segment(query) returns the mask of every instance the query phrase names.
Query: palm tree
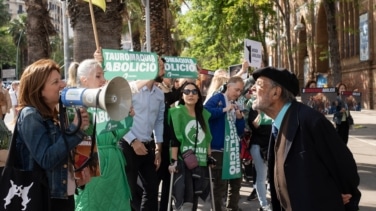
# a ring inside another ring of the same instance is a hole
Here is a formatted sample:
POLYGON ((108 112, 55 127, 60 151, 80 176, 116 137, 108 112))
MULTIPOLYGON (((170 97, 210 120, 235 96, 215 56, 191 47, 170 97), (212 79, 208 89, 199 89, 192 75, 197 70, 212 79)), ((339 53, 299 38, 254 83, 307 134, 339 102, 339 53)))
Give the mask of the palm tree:
POLYGON ((26 19, 27 19, 26 15, 20 15, 19 18, 15 19, 11 21, 8 28, 8 32, 12 37, 13 42, 16 47, 17 47, 16 60, 17 74, 20 75, 21 71, 27 63, 28 53, 26 35, 26 19))
POLYGON ((142 44, 145 40, 145 24, 144 17, 145 11, 143 6, 142 5, 140 0, 132 0, 127 3, 126 8, 125 23, 123 27, 123 32, 128 32, 130 35, 132 39, 132 44, 134 52, 135 51, 141 51, 142 49, 142 44), (129 27, 132 30, 130 31, 129 32, 129 27), (130 27, 129 26, 130 23, 130 27))
POLYGON ((170 30, 172 25, 172 15, 169 9, 169 0, 149 0, 150 8, 150 22, 151 44, 151 51, 156 53, 160 55, 171 55, 172 52, 174 52, 172 39, 170 30))
MULTIPOLYGON (((90 12, 88 3, 76 0, 68 0, 68 10, 71 21, 70 23, 73 29, 74 33, 73 57, 75 61, 80 62, 85 59, 92 58, 96 47, 90 12)), ((121 47, 122 16, 124 12, 124 4, 122 0, 113 0, 110 2, 106 2, 106 10, 105 12, 98 7, 94 6, 93 7, 97 30, 98 34, 99 44, 102 48, 115 49, 120 49, 121 47)))
POLYGON ((49 18, 49 12, 47 8, 48 4, 47 0, 25 0, 25 3, 27 15, 27 20, 26 29, 28 49, 28 65, 39 59, 44 58, 49 58, 51 50, 49 39, 49 36, 52 36, 56 34, 56 32, 51 22, 51 18, 49 18))

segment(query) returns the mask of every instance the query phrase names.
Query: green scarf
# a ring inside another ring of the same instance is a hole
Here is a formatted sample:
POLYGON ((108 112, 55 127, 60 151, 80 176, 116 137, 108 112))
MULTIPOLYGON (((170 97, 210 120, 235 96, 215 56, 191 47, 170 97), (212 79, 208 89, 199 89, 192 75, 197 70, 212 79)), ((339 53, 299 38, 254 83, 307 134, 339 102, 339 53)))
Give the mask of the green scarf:
POLYGON ((233 179, 240 178, 241 176, 241 171, 240 152, 239 137, 237 134, 235 123, 236 120, 231 120, 230 115, 226 114, 225 129, 224 147, 223 158, 222 175, 222 179, 233 179))

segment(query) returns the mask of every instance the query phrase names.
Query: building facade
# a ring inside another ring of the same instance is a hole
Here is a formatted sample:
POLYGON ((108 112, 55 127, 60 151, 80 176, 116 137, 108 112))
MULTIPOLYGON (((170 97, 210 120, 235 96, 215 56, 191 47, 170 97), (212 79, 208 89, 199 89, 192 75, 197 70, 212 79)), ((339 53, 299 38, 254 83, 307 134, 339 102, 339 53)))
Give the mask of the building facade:
MULTIPOLYGON (((50 15, 51 21, 54 26, 56 31, 62 39, 63 35, 63 18, 65 14, 63 13, 61 5, 62 4, 60 0, 49 0, 48 3, 48 8, 50 15)), ((24 0, 5 0, 4 3, 8 9, 9 13, 11 14, 11 18, 12 20, 18 18, 19 14, 24 14, 26 13, 26 9, 24 0)), ((70 29, 70 34, 72 34, 72 29, 70 29)))
MULTIPOLYGON (((376 103, 376 54, 372 52, 376 49, 376 44, 373 38, 376 15, 374 11, 375 0, 353 0, 347 1, 341 0, 337 0, 335 6, 335 18, 339 47, 341 70, 341 79, 342 83, 347 84, 347 91, 357 91, 361 93, 362 97, 361 107, 367 109, 375 109, 376 103)), ((286 40, 286 36, 280 36, 277 47, 272 47, 268 49, 273 58, 278 59, 271 59, 271 65, 285 67, 289 67, 288 57, 291 53, 293 60, 293 70, 299 78, 301 88, 309 80, 315 80, 319 83, 318 78, 327 78, 332 75, 331 64, 329 57, 329 37, 327 27, 327 16, 322 0, 304 1, 300 0, 298 1, 280 1, 281 8, 290 8, 290 13, 282 12, 282 14, 289 15, 289 27, 282 20, 278 23, 280 31, 276 33, 286 35, 285 28, 289 28, 292 48, 288 51, 286 40), (284 7, 283 3, 290 4, 289 7, 284 7)), ((335 84, 323 84, 322 87, 335 87, 335 84)))

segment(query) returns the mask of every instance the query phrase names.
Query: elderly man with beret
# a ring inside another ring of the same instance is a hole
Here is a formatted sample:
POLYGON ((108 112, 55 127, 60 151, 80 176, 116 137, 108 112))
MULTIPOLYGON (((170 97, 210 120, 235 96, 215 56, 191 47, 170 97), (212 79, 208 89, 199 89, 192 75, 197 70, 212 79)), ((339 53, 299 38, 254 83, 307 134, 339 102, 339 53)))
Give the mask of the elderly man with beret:
POLYGON ((274 120, 268 155, 268 164, 272 203, 273 211, 304 211, 324 211, 357 210, 361 194, 358 189, 359 181, 356 164, 351 152, 341 140, 331 122, 322 114, 299 102, 295 98, 299 91, 299 83, 297 77, 288 70, 271 67, 265 67, 254 72, 253 76, 257 83, 251 88, 256 98, 251 108, 260 110, 269 116, 274 120))

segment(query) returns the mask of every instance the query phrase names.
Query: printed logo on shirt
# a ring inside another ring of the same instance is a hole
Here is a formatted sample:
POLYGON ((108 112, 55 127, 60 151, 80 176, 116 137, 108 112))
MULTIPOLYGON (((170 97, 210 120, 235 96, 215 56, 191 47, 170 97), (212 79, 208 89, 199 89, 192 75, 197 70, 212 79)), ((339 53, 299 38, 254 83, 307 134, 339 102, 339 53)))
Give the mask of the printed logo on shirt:
MULTIPOLYGON (((196 139, 196 120, 192 120, 188 122, 185 128, 185 135, 188 139, 191 144, 194 145, 195 145, 196 139)), ((205 138, 205 134, 200 125, 199 123, 198 125, 199 129, 198 130, 197 145, 200 145, 204 139, 205 138)))

